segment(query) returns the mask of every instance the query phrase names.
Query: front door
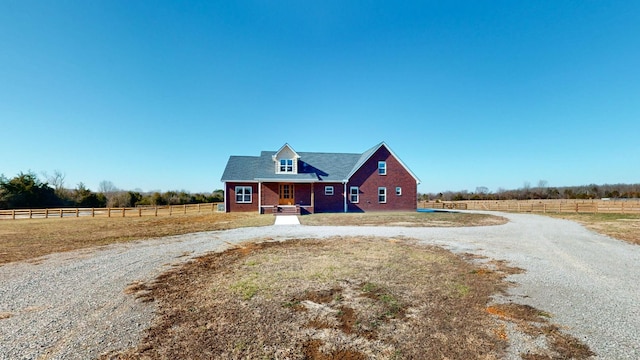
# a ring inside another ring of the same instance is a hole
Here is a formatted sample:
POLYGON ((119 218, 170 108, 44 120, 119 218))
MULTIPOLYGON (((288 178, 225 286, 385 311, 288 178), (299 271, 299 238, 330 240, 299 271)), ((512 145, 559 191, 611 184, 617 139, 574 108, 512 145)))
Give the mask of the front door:
POLYGON ((280 184, 279 187, 279 205, 293 205, 295 204, 294 193, 294 185, 292 184, 280 184))

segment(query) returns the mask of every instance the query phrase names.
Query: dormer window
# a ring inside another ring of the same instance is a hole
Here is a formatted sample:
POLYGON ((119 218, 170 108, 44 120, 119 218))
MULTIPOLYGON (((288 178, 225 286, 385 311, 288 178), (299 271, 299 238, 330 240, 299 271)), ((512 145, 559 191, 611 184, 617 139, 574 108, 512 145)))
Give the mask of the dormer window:
POLYGON ((293 171, 293 159, 281 159, 280 162, 280 172, 283 173, 292 173, 293 171))
POLYGON ((290 145, 286 144, 278 151, 272 157, 275 163, 275 174, 298 174, 298 161, 300 157, 291 147, 290 145))

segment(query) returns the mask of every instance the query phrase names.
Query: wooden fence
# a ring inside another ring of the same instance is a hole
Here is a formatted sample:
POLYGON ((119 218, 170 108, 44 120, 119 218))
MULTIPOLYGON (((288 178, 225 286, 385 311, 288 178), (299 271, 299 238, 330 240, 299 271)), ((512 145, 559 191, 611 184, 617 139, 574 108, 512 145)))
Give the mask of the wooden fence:
POLYGON ((640 214, 640 200, 634 199, 632 200, 520 200, 452 201, 439 202, 429 201, 419 201, 418 208, 451 209, 485 210, 494 211, 522 212, 555 213, 607 213, 630 214, 640 214))
POLYGON ((224 203, 204 203, 202 204, 170 205, 160 206, 143 206, 132 208, 66 208, 44 209, 24 209, 0 210, 0 220, 5 219, 38 219, 80 217, 131 217, 154 216, 168 216, 176 214, 224 212, 224 203))

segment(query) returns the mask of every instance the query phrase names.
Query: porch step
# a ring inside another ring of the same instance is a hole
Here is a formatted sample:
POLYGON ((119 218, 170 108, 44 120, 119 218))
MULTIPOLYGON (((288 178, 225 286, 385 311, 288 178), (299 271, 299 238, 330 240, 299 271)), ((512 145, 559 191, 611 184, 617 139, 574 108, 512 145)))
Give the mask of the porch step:
POLYGON ((279 205, 281 206, 274 206, 273 212, 275 216, 280 215, 300 215, 300 207, 298 206, 293 206, 283 205, 285 206, 279 205))

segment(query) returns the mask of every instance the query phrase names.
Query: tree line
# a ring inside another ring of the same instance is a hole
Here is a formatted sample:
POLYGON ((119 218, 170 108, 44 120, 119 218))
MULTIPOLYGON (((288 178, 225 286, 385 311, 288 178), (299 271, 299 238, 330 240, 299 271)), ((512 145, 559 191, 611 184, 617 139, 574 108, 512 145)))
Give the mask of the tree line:
POLYGON ((495 192, 491 192, 487 187, 481 186, 477 187, 473 193, 467 190, 457 191, 449 191, 437 193, 420 194, 420 200, 460 201, 463 200, 521 200, 544 199, 599 199, 603 198, 618 199, 635 199, 640 198, 640 184, 611 184, 597 185, 595 184, 576 186, 552 187, 548 186, 546 181, 542 180, 535 187, 525 182, 524 186, 518 189, 508 190, 500 188, 495 192))
POLYGON ((216 190, 211 193, 191 193, 184 191, 150 192, 146 193, 139 191, 130 191, 118 189, 111 181, 102 181, 97 192, 93 192, 82 183, 71 189, 64 187, 65 175, 59 171, 55 171, 53 175, 44 174, 45 180, 41 180, 34 172, 21 173, 10 179, 0 174, 0 209, 30 209, 64 207, 79 207, 94 208, 117 207, 132 207, 146 205, 177 205, 218 202, 222 202, 224 198, 223 190, 216 190))

